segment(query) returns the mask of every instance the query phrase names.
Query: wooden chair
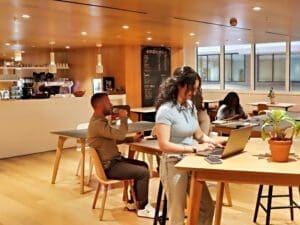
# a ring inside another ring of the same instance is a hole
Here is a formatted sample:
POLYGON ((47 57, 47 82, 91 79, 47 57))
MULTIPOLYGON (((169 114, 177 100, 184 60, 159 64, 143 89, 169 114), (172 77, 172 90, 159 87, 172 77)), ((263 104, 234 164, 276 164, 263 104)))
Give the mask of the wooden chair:
POLYGON ((258 104, 257 106, 257 110, 253 110, 253 115, 259 115, 266 114, 264 110, 268 110, 268 106, 265 104, 258 104))
POLYGON ((124 183, 123 200, 123 201, 127 202, 128 200, 128 196, 127 187, 129 184, 131 194, 134 202, 136 205, 136 200, 134 191, 133 190, 133 180, 117 180, 109 179, 107 178, 101 161, 95 149, 94 148, 90 148, 90 153, 93 163, 95 167, 96 177, 98 181, 98 184, 94 198, 92 208, 95 209, 98 198, 99 192, 102 185, 104 188, 103 198, 102 199, 100 213, 100 220, 103 220, 103 217, 106 200, 109 186, 117 183, 122 182, 124 183))

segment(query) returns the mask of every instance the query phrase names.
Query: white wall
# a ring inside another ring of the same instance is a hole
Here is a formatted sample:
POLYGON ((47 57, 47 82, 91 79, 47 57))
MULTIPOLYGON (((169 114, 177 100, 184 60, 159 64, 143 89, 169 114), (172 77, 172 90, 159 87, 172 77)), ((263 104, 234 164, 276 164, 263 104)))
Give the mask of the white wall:
MULTIPOLYGON (((49 133, 52 131, 75 129, 78 124, 88 122, 92 114, 92 108, 90 105, 90 96, 85 97, 57 98, 44 99, 16 100, 0 101, 0 154, 0 158, 4 158, 9 157, 34 153, 47 151, 56 149, 58 138, 58 136, 49 133)), ((113 105, 126 104, 126 95, 111 95, 110 98, 113 105)), ((76 144, 75 140, 66 140, 65 147, 75 146, 76 144)))

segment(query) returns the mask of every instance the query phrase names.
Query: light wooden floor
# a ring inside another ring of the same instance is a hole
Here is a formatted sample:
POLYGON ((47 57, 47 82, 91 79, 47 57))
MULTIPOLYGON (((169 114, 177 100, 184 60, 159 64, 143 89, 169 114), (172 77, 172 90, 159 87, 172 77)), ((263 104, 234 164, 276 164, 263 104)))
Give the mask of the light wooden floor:
MULTIPOLYGON (((95 179, 88 188, 91 191, 83 195, 79 195, 79 177, 74 176, 79 157, 79 153, 70 148, 64 152, 56 184, 52 185, 50 181, 55 152, 49 152, 1 160, 0 161, 0 225, 39 225, 43 224, 68 225, 92 225, 96 224, 115 225, 121 224, 128 225, 148 225, 152 224, 152 220, 137 217, 135 213, 126 211, 123 206, 122 197, 122 190, 118 188, 111 189, 109 193, 103 222, 98 221, 98 209, 92 210, 91 206, 96 184, 95 179)), ((249 185, 231 184, 231 192, 233 200, 233 207, 224 207, 223 216, 223 225, 245 225, 252 224, 252 219, 256 196, 257 186, 249 185)), ((296 224, 300 225, 300 211, 295 208, 295 222, 289 220, 289 210, 274 210, 271 217, 272 224, 296 224)), ((155 202, 158 185, 158 178, 152 178, 150 186, 150 202, 155 202)), ((265 218, 261 210, 258 220, 259 224, 264 224, 265 218)), ((275 188, 276 192, 283 193, 287 193, 287 188, 275 188)), ((288 200, 282 199, 276 199, 275 203, 283 203, 287 204, 288 200)), ((295 200, 299 201, 299 195, 297 189, 294 189, 295 200)), ((215 195, 215 185, 209 185, 213 195, 215 195)))

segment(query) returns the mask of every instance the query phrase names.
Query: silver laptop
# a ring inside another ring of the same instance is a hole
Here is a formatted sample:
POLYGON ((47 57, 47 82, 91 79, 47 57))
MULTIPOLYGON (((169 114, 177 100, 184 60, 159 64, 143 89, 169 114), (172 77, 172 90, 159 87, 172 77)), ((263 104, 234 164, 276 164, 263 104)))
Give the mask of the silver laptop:
POLYGON ((224 148, 216 148, 216 149, 199 152, 198 151, 197 155, 206 156, 215 156, 219 158, 225 158, 232 155, 239 153, 243 151, 248 141, 251 134, 252 128, 252 127, 248 126, 250 127, 238 128, 240 129, 235 129, 231 131, 226 144, 224 148))

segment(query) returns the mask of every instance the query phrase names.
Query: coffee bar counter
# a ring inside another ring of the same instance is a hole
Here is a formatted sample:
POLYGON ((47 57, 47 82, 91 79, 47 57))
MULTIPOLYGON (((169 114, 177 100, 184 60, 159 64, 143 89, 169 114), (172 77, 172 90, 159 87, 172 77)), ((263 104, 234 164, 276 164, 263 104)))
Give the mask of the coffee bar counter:
MULTIPOLYGON (((4 158, 52 150, 56 149, 57 143, 57 137, 49 133, 52 131, 74 129, 79 123, 87 123, 92 114, 92 109, 90 105, 90 96, 85 96, 83 97, 73 97, 57 98, 41 99, 19 100, 4 100, 0 101, 0 123, 1 127, 0 132, 0 158, 4 158)), ((110 95, 109 97, 114 105, 126 104, 126 94, 121 95, 110 95)), ((66 147, 71 147, 76 145, 75 141, 68 140, 65 144, 66 147)))

